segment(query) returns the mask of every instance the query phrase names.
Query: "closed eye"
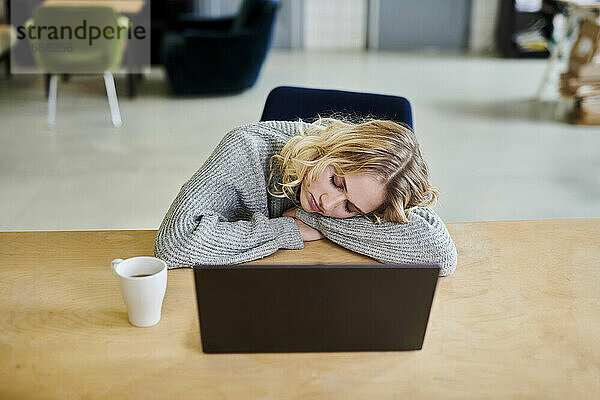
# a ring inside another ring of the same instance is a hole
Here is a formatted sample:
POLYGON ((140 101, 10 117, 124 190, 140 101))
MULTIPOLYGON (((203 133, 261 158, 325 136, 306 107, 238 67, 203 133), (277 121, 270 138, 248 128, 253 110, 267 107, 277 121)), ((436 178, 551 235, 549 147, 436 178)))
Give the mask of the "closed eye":
POLYGON ((332 185, 338 189, 341 190, 343 190, 343 185, 340 185, 336 184, 335 179, 335 175, 331 175, 330 180, 332 185))
POLYGON ((345 204, 345 209, 347 212, 347 213, 351 214, 356 213, 349 208, 349 203, 350 205, 349 201, 346 201, 345 204))
MULTIPOLYGON (((331 184, 336 188, 341 191, 345 190, 344 189, 344 186, 340 184, 341 185, 336 184, 335 179, 335 175, 331 175, 330 180, 331 184)), ((350 209, 350 203, 351 202, 347 201, 345 203, 345 209, 347 213, 351 214, 355 214, 356 212, 350 209)))

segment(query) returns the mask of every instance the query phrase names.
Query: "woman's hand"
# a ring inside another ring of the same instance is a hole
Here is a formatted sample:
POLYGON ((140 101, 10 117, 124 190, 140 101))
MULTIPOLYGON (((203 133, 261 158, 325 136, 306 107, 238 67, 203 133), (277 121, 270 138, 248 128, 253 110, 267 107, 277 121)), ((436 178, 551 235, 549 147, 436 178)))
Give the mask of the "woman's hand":
POLYGON ((298 227, 301 234, 302 238, 304 242, 310 241, 319 240, 324 238, 323 234, 319 231, 307 225, 303 222, 295 218, 295 214, 298 207, 294 207, 287 210, 283 213, 283 216, 292 217, 296 223, 298 227))

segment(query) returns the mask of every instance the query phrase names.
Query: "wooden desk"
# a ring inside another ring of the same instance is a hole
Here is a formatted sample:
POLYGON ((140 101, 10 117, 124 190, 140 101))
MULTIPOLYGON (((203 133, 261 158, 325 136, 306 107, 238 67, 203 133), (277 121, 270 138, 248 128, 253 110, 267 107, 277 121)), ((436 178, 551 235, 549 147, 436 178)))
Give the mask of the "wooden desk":
MULTIPOLYGON (((457 246, 460 260, 455 274, 439 281, 423 349, 415 352, 251 354, 202 354, 192 269, 170 270, 161 323, 151 328, 134 328, 128 321, 117 280, 108 267, 112 258, 151 254, 155 231, 38 232, 0 233, 0 399, 106 399, 110 398, 235 399, 383 399, 387 398, 452 399, 512 399, 516 398, 593 399, 600 391, 600 219, 448 224, 457 246)), ((261 261, 267 263, 360 262, 369 260, 324 241, 308 243, 303 251, 281 251, 261 261)))

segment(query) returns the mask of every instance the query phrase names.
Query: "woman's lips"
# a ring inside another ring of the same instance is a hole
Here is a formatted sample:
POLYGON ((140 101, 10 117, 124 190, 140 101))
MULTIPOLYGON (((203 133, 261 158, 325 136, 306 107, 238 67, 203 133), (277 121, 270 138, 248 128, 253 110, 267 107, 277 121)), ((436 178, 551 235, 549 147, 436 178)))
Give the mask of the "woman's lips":
POLYGON ((311 198, 311 205, 313 209, 314 210, 318 212, 324 213, 323 212, 323 211, 318 205, 312 194, 310 194, 311 198))

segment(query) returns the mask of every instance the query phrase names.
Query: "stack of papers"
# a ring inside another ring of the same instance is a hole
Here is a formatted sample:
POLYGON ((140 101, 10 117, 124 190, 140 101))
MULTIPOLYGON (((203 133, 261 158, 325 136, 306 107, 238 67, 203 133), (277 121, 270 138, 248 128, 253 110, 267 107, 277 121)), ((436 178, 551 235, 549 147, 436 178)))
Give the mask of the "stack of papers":
POLYGON ((579 36, 572 49, 569 60, 569 67, 566 73, 561 74, 561 82, 560 89, 561 95, 574 99, 574 105, 571 117, 572 123, 583 124, 600 125, 600 26, 591 20, 583 20, 580 29, 579 36))

